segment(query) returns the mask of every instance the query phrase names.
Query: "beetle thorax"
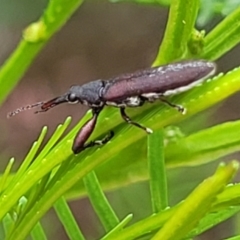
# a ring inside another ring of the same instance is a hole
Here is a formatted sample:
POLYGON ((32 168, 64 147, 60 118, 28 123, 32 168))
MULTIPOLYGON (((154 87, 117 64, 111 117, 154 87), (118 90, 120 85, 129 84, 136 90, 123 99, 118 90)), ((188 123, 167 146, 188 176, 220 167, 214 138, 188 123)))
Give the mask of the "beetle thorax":
POLYGON ((99 107, 103 105, 103 103, 100 96, 100 91, 101 93, 103 86, 104 88, 103 83, 101 80, 96 80, 98 81, 93 81, 85 84, 81 86, 72 86, 70 89, 70 93, 76 94, 76 96, 79 102, 85 105, 92 107, 99 107))

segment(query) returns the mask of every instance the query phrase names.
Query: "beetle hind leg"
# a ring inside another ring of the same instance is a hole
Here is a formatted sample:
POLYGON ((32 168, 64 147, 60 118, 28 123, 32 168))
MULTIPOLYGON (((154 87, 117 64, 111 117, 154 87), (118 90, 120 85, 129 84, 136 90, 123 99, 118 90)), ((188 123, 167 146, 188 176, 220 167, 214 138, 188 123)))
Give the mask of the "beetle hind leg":
POLYGON ((166 99, 162 97, 160 97, 160 100, 171 107, 175 108, 175 109, 183 114, 187 113, 186 112, 186 108, 184 108, 184 107, 180 105, 174 104, 170 102, 166 99))
POLYGON ((153 132, 152 129, 145 127, 136 122, 132 121, 130 117, 125 113, 125 108, 120 108, 120 112, 122 117, 124 120, 125 121, 129 124, 133 125, 144 130, 145 132, 149 134, 153 132))

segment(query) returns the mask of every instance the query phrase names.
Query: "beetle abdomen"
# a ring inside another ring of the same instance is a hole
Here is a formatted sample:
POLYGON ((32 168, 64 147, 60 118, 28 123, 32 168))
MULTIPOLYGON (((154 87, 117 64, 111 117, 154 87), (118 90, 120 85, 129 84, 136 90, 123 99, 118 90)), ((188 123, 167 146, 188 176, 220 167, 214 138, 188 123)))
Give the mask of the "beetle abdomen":
POLYGON ((113 79, 107 81, 103 97, 103 101, 114 101, 118 102, 130 97, 137 96, 146 95, 149 93, 156 93, 163 96, 176 94, 187 90, 191 88, 198 83, 203 81, 215 72, 216 67, 214 63, 201 60, 197 60, 195 61, 188 61, 176 63, 148 69, 130 74, 125 74, 113 79))

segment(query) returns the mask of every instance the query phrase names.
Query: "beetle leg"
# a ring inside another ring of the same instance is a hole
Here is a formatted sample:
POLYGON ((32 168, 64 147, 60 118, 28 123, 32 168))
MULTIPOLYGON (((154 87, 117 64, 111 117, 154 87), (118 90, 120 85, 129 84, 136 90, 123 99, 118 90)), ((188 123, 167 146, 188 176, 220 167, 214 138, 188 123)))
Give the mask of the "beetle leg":
POLYGON ((125 113, 125 108, 120 108, 120 112, 123 119, 129 124, 131 124, 142 129, 148 133, 149 134, 153 132, 150 128, 145 127, 136 122, 132 121, 129 116, 125 113))
POLYGON ((77 134, 74 140, 72 148, 73 152, 76 154, 82 151, 87 148, 98 145, 101 145, 107 143, 113 136, 113 132, 110 132, 104 139, 100 140, 92 141, 88 143, 86 143, 86 142, 92 133, 95 127, 99 113, 101 112, 102 108, 93 108, 92 111, 93 115, 92 118, 87 121, 82 127, 77 134))
POLYGON ((186 108, 184 108, 184 107, 180 105, 174 104, 170 102, 166 99, 162 97, 160 97, 160 100, 165 103, 171 107, 175 108, 175 109, 183 114, 187 113, 186 112, 186 108))
POLYGON ((103 139, 99 140, 97 140, 91 141, 87 143, 85 143, 83 147, 84 147, 83 150, 87 148, 89 148, 95 146, 100 146, 105 144, 114 136, 114 132, 112 131, 110 131, 103 139))

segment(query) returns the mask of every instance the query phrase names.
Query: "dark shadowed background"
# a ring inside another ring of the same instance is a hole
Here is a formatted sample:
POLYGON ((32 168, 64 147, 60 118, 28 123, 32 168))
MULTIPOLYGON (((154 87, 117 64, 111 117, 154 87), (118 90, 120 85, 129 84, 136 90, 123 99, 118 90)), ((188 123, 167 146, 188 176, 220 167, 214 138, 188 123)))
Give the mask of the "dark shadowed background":
MULTIPOLYGON (((44 100, 50 99, 63 93, 72 85, 79 84, 100 78, 106 79, 122 73, 134 71, 140 68, 149 67, 154 59, 161 41, 167 18, 168 9, 157 6, 140 5, 127 3, 113 4, 103 1, 88 1, 83 4, 61 31, 57 33, 36 59, 28 71, 0 109, 0 172, 4 169, 10 157, 17 157, 15 168, 20 164, 34 140, 36 140, 43 126, 47 125, 49 129, 49 137, 57 125, 63 122, 68 115, 74 116, 70 128, 78 121, 88 108, 78 105, 62 105, 44 113, 36 115, 30 111, 22 113, 11 119, 6 118, 7 112, 24 105, 44 100)), ((22 30, 30 23, 37 20, 46 6, 47 1, 16 0, 8 1, 0 0, 0 62, 1 65, 14 49, 21 38, 22 30)), ((146 183, 139 183, 108 195, 120 218, 124 217, 127 213, 134 212, 134 218, 139 219, 150 214, 150 200, 148 195, 148 187, 146 183), (139 208, 144 209, 139 214, 139 208)), ((70 203, 77 220, 84 234, 90 239, 95 239, 104 233, 87 199, 84 199, 70 203)), ((235 95, 210 111, 211 120, 208 125, 239 118, 240 114, 238 100, 240 96, 235 95)), ((177 194, 178 190, 173 187, 180 181, 190 181, 189 187, 184 194, 188 193, 190 188, 206 176, 212 173, 217 163, 213 163, 211 168, 203 166, 204 172, 196 179, 190 178, 198 174, 194 168, 171 170, 169 174, 175 177, 169 182, 170 190, 177 194)), ((58 221, 53 210, 43 220, 43 224, 48 230, 49 239, 67 239, 66 235, 58 221)), ((225 71, 239 65, 239 55, 240 47, 237 47, 218 61, 219 71, 225 71)), ((230 223, 203 235, 201 239, 217 239, 224 236, 224 232, 231 227, 230 223)), ((216 16, 204 29, 209 29, 218 22, 220 17, 216 16)), ((175 201, 182 199, 185 195, 178 197, 175 201)))

